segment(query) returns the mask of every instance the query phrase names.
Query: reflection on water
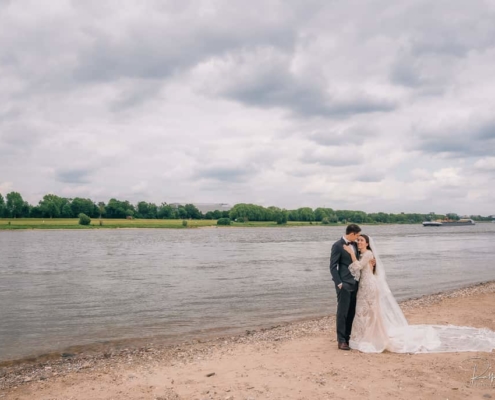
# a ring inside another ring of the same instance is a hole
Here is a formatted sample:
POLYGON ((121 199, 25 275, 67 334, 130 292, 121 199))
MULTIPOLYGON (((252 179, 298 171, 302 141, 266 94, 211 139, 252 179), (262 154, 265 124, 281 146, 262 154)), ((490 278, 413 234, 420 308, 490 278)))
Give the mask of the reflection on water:
MULTIPOLYGON (((296 319, 335 313, 335 292, 329 271, 330 245, 342 235, 344 227, 299 227, 294 228, 217 228, 192 230, 144 230, 30 231, 0 232, 2 259, 0 267, 0 360, 24 357, 62 349, 74 345, 82 345, 111 340, 160 336, 166 338, 201 336, 213 330, 223 332, 271 325, 296 319)), ((429 228, 416 225, 365 226, 362 231, 373 235, 387 269, 390 287, 399 299, 430 293, 495 279, 495 270, 489 265, 490 245, 495 237, 495 224, 478 224, 474 226, 429 228)))

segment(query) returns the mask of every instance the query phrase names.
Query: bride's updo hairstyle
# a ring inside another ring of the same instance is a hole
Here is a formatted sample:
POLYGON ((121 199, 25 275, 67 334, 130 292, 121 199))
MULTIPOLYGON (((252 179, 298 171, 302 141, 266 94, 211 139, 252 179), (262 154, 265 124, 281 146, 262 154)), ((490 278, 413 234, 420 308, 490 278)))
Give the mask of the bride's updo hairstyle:
MULTIPOLYGON (((367 246, 366 248, 371 251, 370 242, 369 236, 364 234, 361 234, 360 237, 363 237, 365 240, 367 244, 367 246)), ((375 274, 376 270, 376 264, 373 268, 373 274, 375 274)))

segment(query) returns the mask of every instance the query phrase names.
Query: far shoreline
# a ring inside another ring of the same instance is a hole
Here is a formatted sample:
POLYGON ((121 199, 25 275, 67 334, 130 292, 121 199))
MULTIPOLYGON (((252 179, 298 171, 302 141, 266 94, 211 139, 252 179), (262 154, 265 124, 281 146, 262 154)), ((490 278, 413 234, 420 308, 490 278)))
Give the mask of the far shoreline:
MULTIPOLYGON (((253 221, 244 223, 234 222, 230 225, 217 225, 215 220, 187 220, 187 226, 184 226, 182 220, 103 220, 101 225, 99 225, 99 220, 93 220, 90 226, 82 226, 77 223, 77 219, 63 220, 47 220, 43 221, 30 219, 29 221, 21 219, 13 220, 0 219, 0 231, 18 231, 33 230, 42 231, 65 230, 86 230, 147 229, 177 229, 179 230, 213 228, 283 228, 320 227, 343 227, 347 224, 337 223, 324 224, 320 222, 311 222, 291 221, 285 224, 278 224, 273 221, 253 221)), ((358 223, 362 226, 409 225, 421 225, 418 223, 358 223)))
MULTIPOLYGON (((62 218, 47 219, 39 218, 19 218, 15 219, 7 218, 0 218, 0 231, 19 231, 34 230, 41 231, 64 230, 97 230, 102 229, 106 230, 125 229, 174 229, 235 228, 274 228, 329 227, 344 227, 349 223, 355 223, 362 226, 405 226, 410 225, 421 226, 421 222, 409 223, 361 222, 355 222, 351 221, 347 222, 322 223, 321 221, 289 221, 283 224, 278 224, 274 221, 256 221, 238 222, 232 221, 231 225, 217 225, 217 220, 197 219, 107 219, 92 219, 90 225, 85 226, 79 224, 79 220, 75 218, 66 219, 62 218)), ((478 221, 472 227, 478 224, 490 224, 490 221, 478 221)), ((425 229, 433 230, 440 229, 437 227, 430 227, 425 229)))

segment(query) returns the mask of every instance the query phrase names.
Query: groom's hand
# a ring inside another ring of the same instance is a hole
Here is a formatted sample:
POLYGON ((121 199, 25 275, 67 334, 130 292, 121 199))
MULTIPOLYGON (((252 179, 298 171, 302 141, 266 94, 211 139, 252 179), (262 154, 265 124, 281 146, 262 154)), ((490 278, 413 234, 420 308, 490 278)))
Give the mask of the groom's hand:
POLYGON ((338 283, 338 288, 341 289, 342 289, 343 284, 341 282, 339 285, 338 283))
POLYGON ((376 266, 376 259, 374 258, 373 257, 370 261, 370 262, 373 268, 374 267, 376 266))

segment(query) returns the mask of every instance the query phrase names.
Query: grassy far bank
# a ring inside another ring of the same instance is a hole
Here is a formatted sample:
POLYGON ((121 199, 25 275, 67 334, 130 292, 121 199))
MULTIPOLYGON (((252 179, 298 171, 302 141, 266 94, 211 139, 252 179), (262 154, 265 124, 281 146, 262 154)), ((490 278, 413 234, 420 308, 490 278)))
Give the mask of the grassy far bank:
MULTIPOLYGON (((134 219, 130 220, 126 219, 101 219, 102 226, 99 219, 92 219, 91 225, 87 226, 79 225, 79 218, 66 219, 60 218, 26 218, 8 219, 4 218, 0 220, 0 230, 37 229, 104 229, 127 228, 182 228, 215 227, 218 220, 187 220, 187 227, 183 227, 183 220, 179 219, 134 219)), ((282 226, 273 221, 263 222, 250 221, 245 223, 234 223, 230 226, 241 227, 271 227, 282 226)), ((289 221, 286 226, 311 226, 310 222, 293 222, 289 221)), ((313 225, 319 225, 322 223, 313 222, 313 225)))
MULTIPOLYGON (((73 218, 68 219, 60 218, 19 218, 17 219, 0 219, 0 229, 6 230, 7 229, 92 229, 131 228, 184 228, 180 219, 174 220, 167 220, 163 219, 159 220, 135 219, 130 220, 126 219, 101 219, 102 226, 99 219, 92 219, 90 226, 85 226, 79 225, 79 218, 73 218)), ((188 220, 188 227, 195 227, 212 226, 216 225, 216 221, 208 220, 188 220)))

